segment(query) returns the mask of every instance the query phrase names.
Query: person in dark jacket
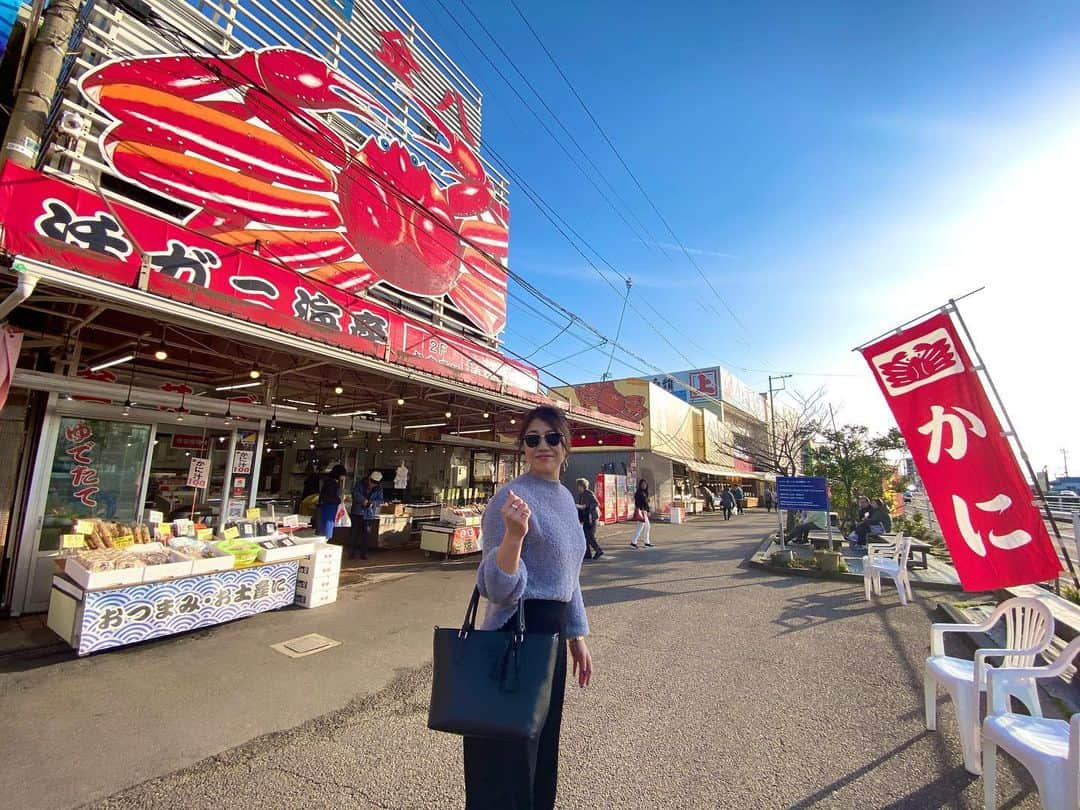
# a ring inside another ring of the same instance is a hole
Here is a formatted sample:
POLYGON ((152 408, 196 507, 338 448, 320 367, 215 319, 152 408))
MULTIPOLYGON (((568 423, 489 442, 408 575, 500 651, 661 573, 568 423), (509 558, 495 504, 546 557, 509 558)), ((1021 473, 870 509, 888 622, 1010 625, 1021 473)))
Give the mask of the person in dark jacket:
POLYGON ((638 548, 638 541, 644 535, 644 547, 652 547, 651 538, 651 527, 649 517, 650 510, 648 482, 642 478, 638 482, 634 497, 635 511, 635 519, 640 520, 641 524, 630 545, 634 549, 638 548))
POLYGON ((720 497, 720 501, 725 521, 726 520, 730 520, 735 504, 735 498, 729 487, 725 486, 720 497))
POLYGON ((735 500, 735 514, 738 515, 742 513, 744 506, 744 490, 739 486, 737 484, 732 493, 735 500))
POLYGON ((377 470, 371 472, 367 478, 357 480, 352 489, 352 502, 350 513, 352 523, 348 555, 351 560, 358 555, 362 559, 366 559, 369 546, 373 540, 377 540, 375 533, 379 512, 384 500, 384 494, 381 485, 382 473, 377 470))
POLYGON ((582 526, 586 541, 586 548, 584 559, 599 559, 604 553, 603 549, 599 546, 596 540, 596 530, 599 514, 599 503, 595 495, 590 491, 588 478, 578 478, 576 482, 577 496, 576 500, 579 519, 582 526))
POLYGON ((306 500, 307 498, 320 492, 320 486, 321 482, 318 470, 314 464, 310 464, 307 469, 307 473, 302 485, 301 501, 306 500))
POLYGON ((891 532, 892 523, 890 514, 882 499, 876 498, 869 502, 870 509, 866 517, 857 524, 849 537, 850 541, 857 545, 865 545, 870 534, 878 535, 891 532))
POLYGON ((767 512, 771 512, 771 510, 774 504, 774 497, 773 493, 771 489, 766 489, 764 493, 764 504, 766 508, 767 512))
POLYGON ((319 492, 319 498, 316 511, 317 531, 328 541, 332 540, 338 508, 342 501, 342 491, 339 479, 330 474, 323 479, 319 492))

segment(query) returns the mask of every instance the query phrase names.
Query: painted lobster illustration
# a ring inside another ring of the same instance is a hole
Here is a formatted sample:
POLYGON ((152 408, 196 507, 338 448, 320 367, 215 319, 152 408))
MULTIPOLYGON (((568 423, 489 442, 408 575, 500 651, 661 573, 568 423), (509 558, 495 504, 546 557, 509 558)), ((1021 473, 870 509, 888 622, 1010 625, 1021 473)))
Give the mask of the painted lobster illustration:
MULTIPOLYGON (((142 57, 108 62, 81 77, 81 92, 113 120, 101 137, 101 152, 120 177, 194 209, 184 225, 224 244, 247 250, 356 294, 380 282, 419 296, 447 296, 482 331, 493 336, 505 326, 509 213, 496 198, 466 125, 460 138, 431 107, 403 87, 430 124, 426 134, 408 136, 443 158, 452 169, 435 173, 400 141, 388 135, 389 110, 350 79, 309 54, 289 48, 273 48, 209 60, 183 55, 142 57), (365 128, 364 142, 358 146, 343 138, 318 114, 335 111, 351 116, 365 128)), ((449 92, 438 109, 445 111, 462 101, 449 92)))
POLYGON ((620 392, 612 382, 582 384, 575 387, 579 401, 583 406, 596 409, 603 413, 624 418, 633 422, 640 422, 646 415, 645 397, 638 395, 627 395, 620 392))

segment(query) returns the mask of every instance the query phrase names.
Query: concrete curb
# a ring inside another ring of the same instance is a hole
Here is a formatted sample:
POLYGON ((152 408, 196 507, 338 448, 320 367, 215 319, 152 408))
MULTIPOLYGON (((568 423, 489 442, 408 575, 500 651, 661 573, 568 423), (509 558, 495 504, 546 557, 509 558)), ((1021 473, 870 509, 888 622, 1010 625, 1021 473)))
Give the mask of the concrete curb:
MULTIPOLYGON (((762 542, 758 549, 743 561, 746 566, 767 572, 779 576, 790 576, 829 581, 847 581, 862 584, 862 574, 847 572, 823 572, 810 569, 798 569, 779 567, 759 559, 773 543, 773 535, 769 534, 762 542)), ((960 584, 924 582, 913 583, 913 588, 917 585, 919 589, 946 592, 964 592, 960 584)))

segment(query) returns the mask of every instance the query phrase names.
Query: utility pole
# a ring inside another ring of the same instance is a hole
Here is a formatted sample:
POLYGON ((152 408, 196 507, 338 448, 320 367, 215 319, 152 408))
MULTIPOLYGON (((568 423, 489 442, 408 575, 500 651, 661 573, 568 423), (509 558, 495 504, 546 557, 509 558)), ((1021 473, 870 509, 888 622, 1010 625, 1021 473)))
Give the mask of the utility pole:
POLYGON ((1064 471, 1064 477, 1069 477, 1068 466, 1068 452, 1064 447, 1060 451, 1063 457, 1064 471))
POLYGON ((780 467, 777 446, 775 422, 774 393, 786 390, 786 384, 782 387, 774 389, 773 380, 782 381, 791 377, 791 374, 782 374, 784 375, 768 376, 769 388, 769 407, 770 427, 773 462, 775 468, 778 472, 780 467))
MULTIPOLYGON (((33 168, 38 158, 52 101, 81 3, 77 0, 53 0, 45 11, 31 51, 3 142, 3 149, 0 153, 0 166, 9 160, 28 168, 33 168)), ((34 32, 28 31, 26 36, 32 36, 34 32)))

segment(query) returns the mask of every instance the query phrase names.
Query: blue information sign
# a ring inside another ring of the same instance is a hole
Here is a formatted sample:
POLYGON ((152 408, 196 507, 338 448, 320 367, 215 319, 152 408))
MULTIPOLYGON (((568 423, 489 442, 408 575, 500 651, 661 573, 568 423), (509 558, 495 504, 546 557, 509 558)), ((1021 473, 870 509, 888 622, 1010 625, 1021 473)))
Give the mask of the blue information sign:
POLYGON ((827 479, 823 477, 776 477, 777 506, 782 509, 816 511, 828 511, 828 490, 827 479))

